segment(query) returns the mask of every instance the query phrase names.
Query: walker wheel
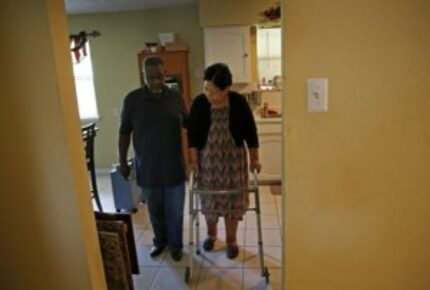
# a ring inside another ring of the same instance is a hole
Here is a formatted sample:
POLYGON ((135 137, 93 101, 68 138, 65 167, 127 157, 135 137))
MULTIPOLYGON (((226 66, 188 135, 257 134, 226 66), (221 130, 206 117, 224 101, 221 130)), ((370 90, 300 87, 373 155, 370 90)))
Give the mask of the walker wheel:
POLYGON ((198 248, 196 251, 197 256, 198 255, 202 254, 201 253, 201 252, 198 248))
POLYGON ((190 274, 190 268, 188 267, 186 267, 185 272, 185 282, 188 283, 190 282, 191 274, 190 276, 191 272, 190 274))
POLYGON ((266 283, 267 284, 269 284, 269 278, 270 274, 267 267, 265 267, 264 270, 263 276, 265 277, 266 283))

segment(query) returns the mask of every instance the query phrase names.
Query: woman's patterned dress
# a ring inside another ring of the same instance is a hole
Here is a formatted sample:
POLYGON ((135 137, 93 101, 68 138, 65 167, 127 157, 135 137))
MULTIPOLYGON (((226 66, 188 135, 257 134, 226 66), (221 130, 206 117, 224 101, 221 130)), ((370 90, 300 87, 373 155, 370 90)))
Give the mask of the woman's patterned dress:
MULTIPOLYGON (((199 185, 200 189, 220 190, 246 188, 248 185, 248 170, 247 153, 245 147, 237 147, 231 134, 229 128, 229 107, 223 107, 221 108, 211 108, 211 123, 206 144, 204 148, 199 153, 199 185)), ((209 222, 213 222, 217 221, 219 216, 225 216, 231 219, 241 220, 249 204, 249 194, 236 194, 234 195, 200 195, 201 199, 202 211, 209 222)))

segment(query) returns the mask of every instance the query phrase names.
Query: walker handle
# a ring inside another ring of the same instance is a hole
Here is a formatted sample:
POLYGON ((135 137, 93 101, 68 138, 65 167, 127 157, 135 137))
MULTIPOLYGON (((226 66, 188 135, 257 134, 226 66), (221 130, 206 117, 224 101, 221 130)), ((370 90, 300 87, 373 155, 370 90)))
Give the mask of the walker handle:
POLYGON ((194 170, 191 170, 190 174, 189 175, 189 188, 192 189, 193 189, 194 185, 194 170))
POLYGON ((253 174, 254 184, 255 188, 258 188, 258 183, 259 185, 258 180, 258 173, 257 169, 255 169, 253 170, 253 174))

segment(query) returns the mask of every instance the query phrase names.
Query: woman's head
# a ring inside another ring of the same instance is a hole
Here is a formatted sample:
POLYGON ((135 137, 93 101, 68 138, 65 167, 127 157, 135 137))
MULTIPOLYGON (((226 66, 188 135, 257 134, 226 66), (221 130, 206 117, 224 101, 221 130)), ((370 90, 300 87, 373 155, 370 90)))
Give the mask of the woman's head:
POLYGON ((214 102, 218 102, 222 101, 227 97, 229 88, 232 84, 232 75, 227 65, 220 63, 216 63, 206 68, 204 75, 204 82, 205 80, 204 86, 205 92, 209 99, 214 102))
POLYGON ((216 63, 206 68, 205 72, 204 73, 204 80, 212 82, 212 84, 221 90, 224 90, 232 85, 232 75, 227 65, 226 65, 222 63, 216 63))

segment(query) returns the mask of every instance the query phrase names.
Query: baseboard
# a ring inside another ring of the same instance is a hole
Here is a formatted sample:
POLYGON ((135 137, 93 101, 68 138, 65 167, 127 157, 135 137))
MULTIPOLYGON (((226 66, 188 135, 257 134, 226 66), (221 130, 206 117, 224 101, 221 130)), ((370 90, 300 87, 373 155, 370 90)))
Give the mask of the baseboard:
POLYGON ((111 168, 96 168, 96 174, 100 174, 101 175, 105 174, 109 174, 111 170, 111 168))

